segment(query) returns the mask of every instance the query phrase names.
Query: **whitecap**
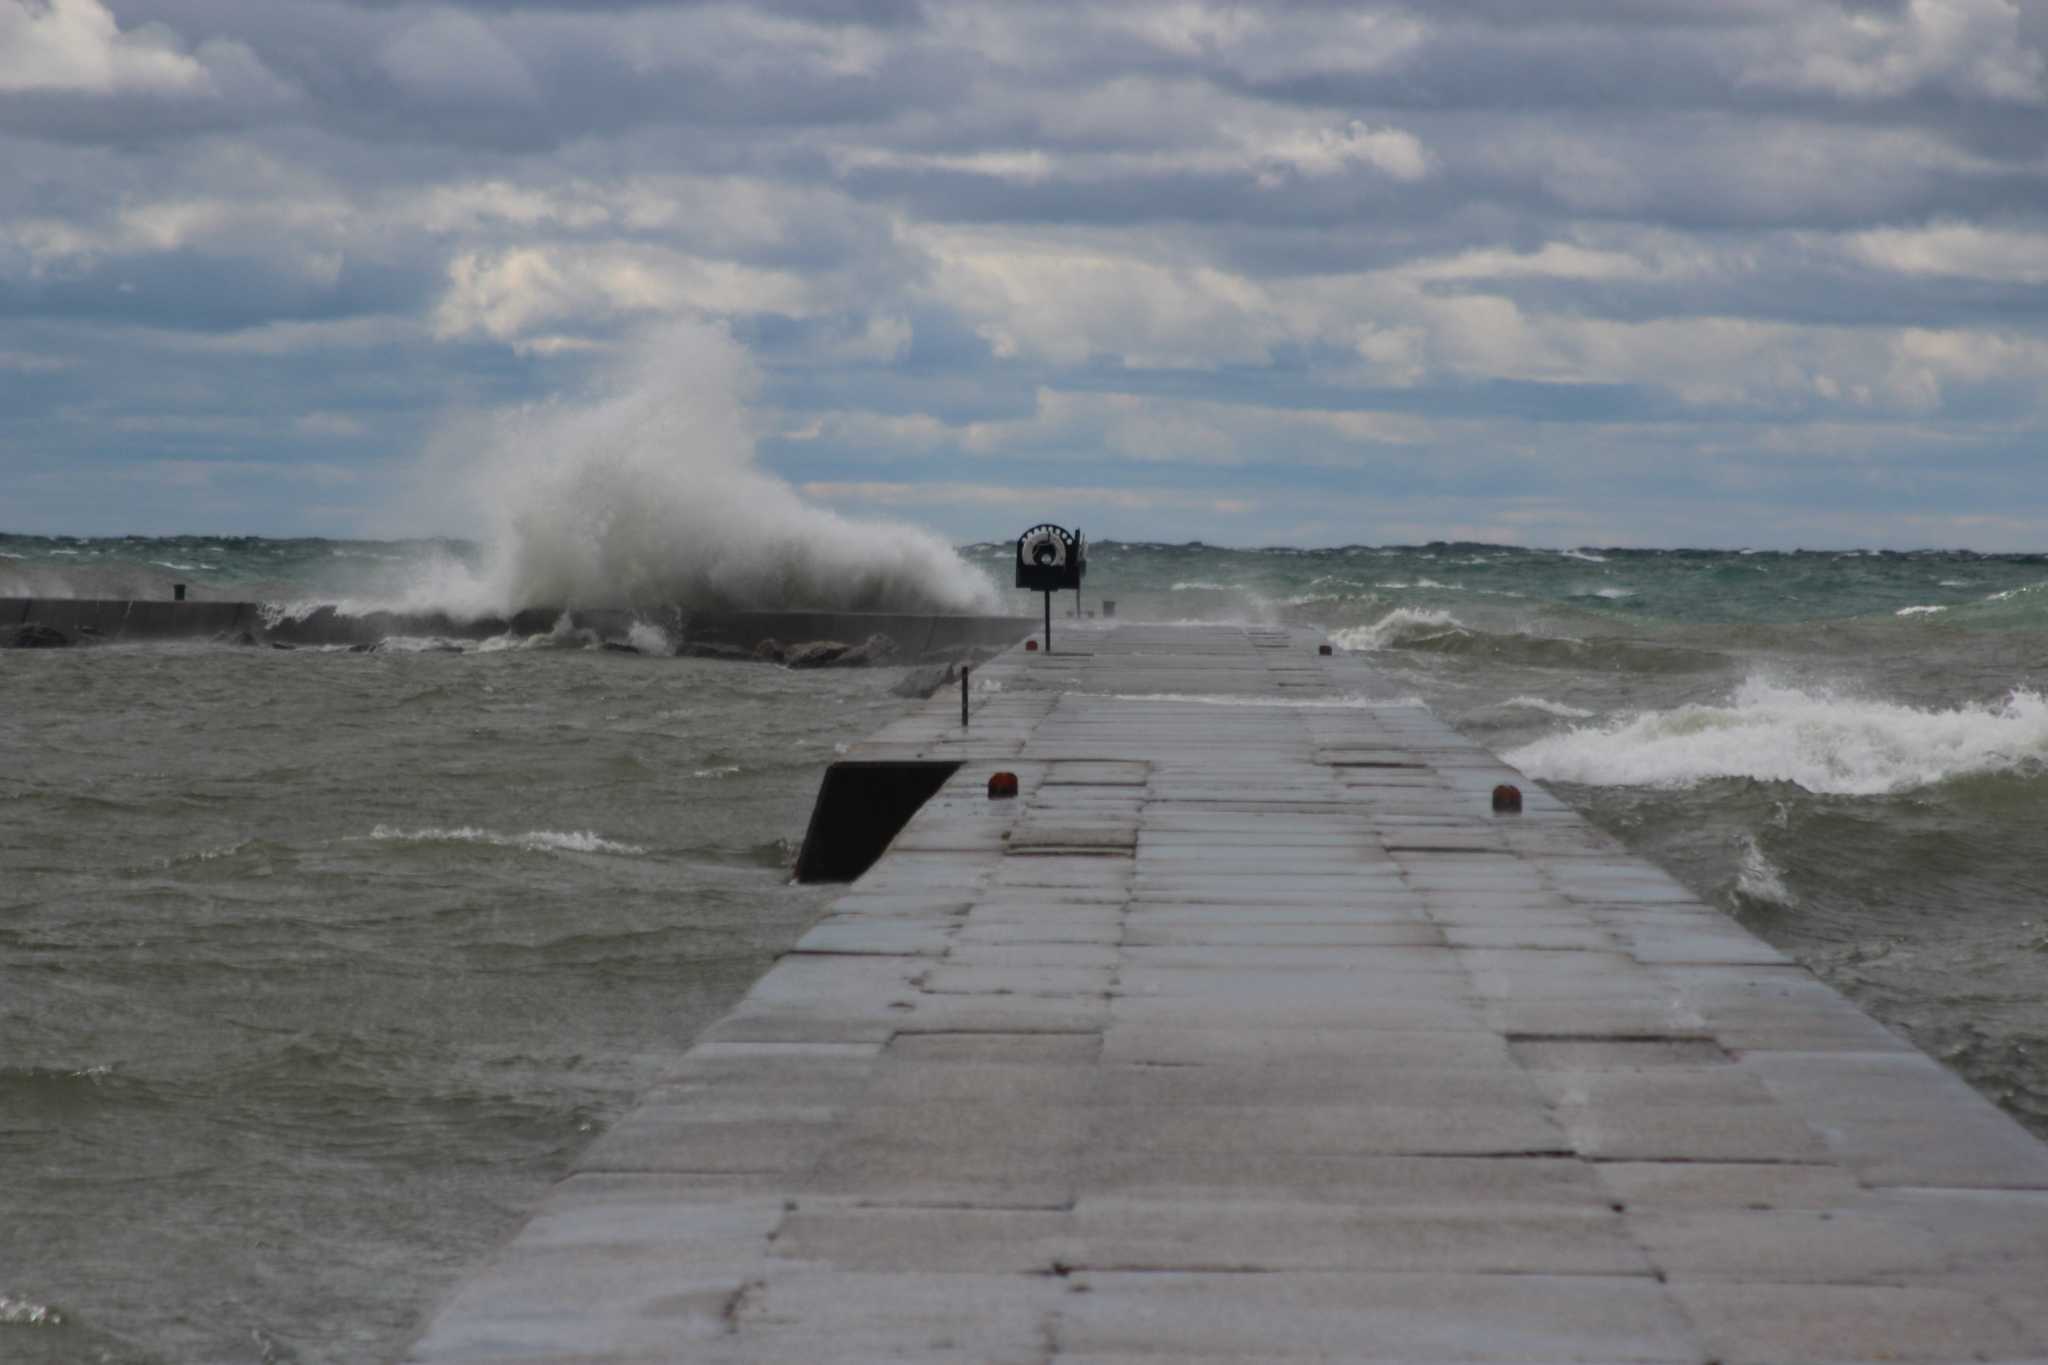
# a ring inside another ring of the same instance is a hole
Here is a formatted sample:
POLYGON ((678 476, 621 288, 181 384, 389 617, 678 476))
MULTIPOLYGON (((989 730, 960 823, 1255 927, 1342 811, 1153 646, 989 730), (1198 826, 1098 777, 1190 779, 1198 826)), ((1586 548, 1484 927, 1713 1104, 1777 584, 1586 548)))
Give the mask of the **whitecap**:
POLYGON ((1171 586, 1170 591, 1178 592, 1185 591, 1230 591, 1226 585, 1216 582, 1195 580, 1175 582, 1171 586))
POLYGON ((1395 609, 1372 625, 1339 629, 1330 633, 1330 640, 1342 649, 1357 652, 1377 651, 1398 644, 1417 640, 1435 638, 1465 630, 1464 625, 1449 613, 1441 610, 1403 607, 1395 609))
POLYGON ((475 643, 446 637, 390 635, 378 642, 377 648, 380 652, 395 653, 459 653, 472 652, 476 647, 475 643))
POLYGON ((1796 899, 1785 883, 1781 872, 1766 856, 1753 836, 1744 836, 1741 842, 1743 850, 1734 889, 1738 897, 1751 902, 1789 908, 1796 904, 1796 899))
POLYGON ((1785 686, 1754 678, 1744 683, 1725 705, 1695 705, 1623 717, 1608 725, 1582 727, 1534 741, 1503 756, 1533 777, 1596 785, 1680 788, 1723 777, 1789 782, 1813 793, 1877 796, 1908 791, 1959 777, 2048 764, 2048 698, 2034 691, 2016 691, 1998 703, 1966 703, 1950 709, 1926 709, 1785 686))
POLYGON ((0 1293, 0 1325, 37 1327, 62 1325, 65 1319, 59 1312, 50 1306, 0 1293))
POLYGON ((1594 595, 1603 599, 1612 600, 1620 600, 1630 598, 1637 595, 1636 591, 1631 589, 1610 587, 1597 590, 1594 595))
POLYGON ((705 779, 720 779, 741 773, 741 768, 737 765, 723 765, 693 771, 693 777, 705 779))
POLYGON ((1501 709, 1518 708, 1534 710, 1565 719, 1587 719, 1593 717, 1596 712, 1535 696, 1519 695, 1499 704, 1501 709))
POLYGON ((637 855, 646 853, 646 848, 606 839, 590 831, 531 831, 520 834, 506 834, 470 826, 454 828, 425 827, 409 830, 380 824, 373 829, 369 837, 374 840, 413 843, 470 843, 518 849, 533 852, 565 852, 637 855))
POLYGON ((1563 557, 1593 563, 1605 563, 1610 561, 1605 557, 1588 551, 1573 549, 1568 549, 1557 552, 1563 557))
POLYGON ((1916 605, 1898 609, 1894 614, 1899 617, 1906 617, 1939 613, 1948 610, 1947 606, 1935 605, 1916 605))

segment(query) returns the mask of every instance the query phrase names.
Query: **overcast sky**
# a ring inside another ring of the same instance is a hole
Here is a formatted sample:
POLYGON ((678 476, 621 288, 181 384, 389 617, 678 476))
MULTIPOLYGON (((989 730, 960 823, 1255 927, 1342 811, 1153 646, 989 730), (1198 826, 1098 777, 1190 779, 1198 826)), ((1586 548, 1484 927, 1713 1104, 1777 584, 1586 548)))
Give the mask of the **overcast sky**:
POLYGON ((1532 544, 2048 547, 2048 4, 2029 0, 1420 0, 1413 4, 1111 0, 781 0, 777 3, 346 3, 342 0, 0 0, 0 530, 371 535, 401 529, 390 490, 456 415, 576 396, 635 333, 679 315, 723 324, 752 358, 760 460, 823 503, 922 521, 959 540, 1005 537, 1046 516, 1124 538, 1308 544, 1471 538, 1532 544))

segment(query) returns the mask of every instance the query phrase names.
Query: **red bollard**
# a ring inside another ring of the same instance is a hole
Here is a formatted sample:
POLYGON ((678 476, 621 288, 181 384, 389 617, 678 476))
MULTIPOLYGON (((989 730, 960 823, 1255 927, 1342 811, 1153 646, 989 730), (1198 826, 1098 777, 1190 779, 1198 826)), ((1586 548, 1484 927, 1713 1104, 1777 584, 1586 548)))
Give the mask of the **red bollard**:
POLYGON ((1519 813, 1522 809, 1522 795, 1518 787, 1502 783, 1494 788, 1492 794, 1492 809, 1497 813, 1519 813))
POLYGON ((1038 641, 1034 638, 1025 641, 1025 650, 1028 652, 1034 652, 1038 651, 1039 647, 1038 641))
POLYGON ((991 775, 988 782, 988 795, 990 799, 1015 798, 1018 794, 1018 779, 1015 773, 1007 771, 1000 771, 991 775))

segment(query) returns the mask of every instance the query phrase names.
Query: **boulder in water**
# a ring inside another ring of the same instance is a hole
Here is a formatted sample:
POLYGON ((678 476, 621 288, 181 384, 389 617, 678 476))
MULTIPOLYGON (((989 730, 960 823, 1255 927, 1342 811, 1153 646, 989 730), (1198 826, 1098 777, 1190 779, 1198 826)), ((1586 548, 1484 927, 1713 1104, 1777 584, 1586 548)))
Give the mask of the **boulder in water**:
MULTIPOLYGON (((680 657, 689 657, 740 661, 768 657, 757 650, 750 650, 738 645, 712 641, 686 641, 677 646, 675 652, 680 657)), ((776 643, 768 640, 764 645, 776 643)))
POLYGON ((68 647, 74 644, 73 639, 55 628, 32 622, 16 627, 8 641, 13 648, 49 648, 68 647))
POLYGON ((753 657, 769 662, 784 663, 789 653, 789 647, 771 637, 759 641, 752 651, 753 657))
POLYGON ((915 699, 928 699, 950 684, 957 682, 959 675, 957 664, 948 663, 943 665, 937 665, 910 669, 890 689, 893 696, 915 699))
POLYGON ((782 661, 788 668, 803 669, 824 667, 839 664, 854 647, 844 642, 834 641, 814 641, 789 647, 782 661))
POLYGON ((867 666, 885 663, 897 654, 898 646, 892 637, 879 633, 870 635, 864 642, 850 651, 838 661, 841 666, 867 666))
POLYGON ((863 667, 884 663, 896 654, 897 646, 891 637, 877 632, 856 646, 837 641, 815 641, 789 648, 782 662, 791 668, 844 667, 863 667))

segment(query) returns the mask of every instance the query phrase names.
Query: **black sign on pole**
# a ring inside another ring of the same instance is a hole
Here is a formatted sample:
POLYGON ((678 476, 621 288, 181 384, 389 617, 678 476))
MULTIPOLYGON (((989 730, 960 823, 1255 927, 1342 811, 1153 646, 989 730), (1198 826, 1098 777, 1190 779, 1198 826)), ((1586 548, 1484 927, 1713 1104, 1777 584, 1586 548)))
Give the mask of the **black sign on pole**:
POLYGON ((1045 649, 1051 653, 1051 593, 1064 589, 1079 591, 1086 566, 1084 538, 1078 530, 1071 533, 1056 525, 1041 524, 1026 531, 1018 540, 1015 585, 1021 589, 1039 591, 1045 594, 1045 649))

